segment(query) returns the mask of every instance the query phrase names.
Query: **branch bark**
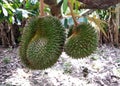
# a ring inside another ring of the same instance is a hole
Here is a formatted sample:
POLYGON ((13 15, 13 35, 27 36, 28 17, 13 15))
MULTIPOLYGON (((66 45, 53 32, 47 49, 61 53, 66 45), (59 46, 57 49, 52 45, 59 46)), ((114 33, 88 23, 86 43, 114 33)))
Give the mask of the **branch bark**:
POLYGON ((97 9, 103 9, 107 8, 111 6, 113 6, 119 3, 120 3, 120 0, 79 0, 77 1, 81 2, 87 6, 81 8, 97 9))

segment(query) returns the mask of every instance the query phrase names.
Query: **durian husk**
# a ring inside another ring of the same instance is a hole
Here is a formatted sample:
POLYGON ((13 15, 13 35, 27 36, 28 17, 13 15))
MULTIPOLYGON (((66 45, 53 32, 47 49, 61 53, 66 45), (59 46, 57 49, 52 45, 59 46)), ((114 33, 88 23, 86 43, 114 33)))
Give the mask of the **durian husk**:
POLYGON ((19 54, 22 61, 25 66, 31 69, 42 70, 50 67, 54 65, 57 61, 62 52, 65 38, 65 35, 64 28, 59 20, 59 19, 56 18, 51 16, 48 16, 44 17, 37 17, 32 18, 25 28, 24 29, 21 40, 21 45, 19 49, 19 54))
POLYGON ((82 23, 80 24, 75 28, 74 29, 75 32, 68 38, 65 44, 64 49, 64 50, 66 53, 67 54, 71 57, 76 59, 83 58, 84 58, 90 55, 97 49, 98 43, 98 37, 97 33, 94 28, 95 27, 93 27, 88 23, 82 23))

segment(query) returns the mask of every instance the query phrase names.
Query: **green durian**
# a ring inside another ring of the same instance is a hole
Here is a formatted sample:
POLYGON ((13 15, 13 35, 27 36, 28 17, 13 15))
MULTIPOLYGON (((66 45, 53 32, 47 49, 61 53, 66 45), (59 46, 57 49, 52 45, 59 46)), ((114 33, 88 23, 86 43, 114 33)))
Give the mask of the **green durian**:
POLYGON ((39 70, 45 69, 50 67, 56 63, 59 57, 60 56, 63 49, 64 42, 65 38, 65 35, 64 28, 59 20, 59 19, 56 18, 51 16, 45 16, 47 17, 42 17, 32 18, 28 24, 24 29, 23 34, 21 40, 21 45, 19 49, 20 55, 20 57, 22 61, 25 65, 27 67, 31 69, 41 69, 39 70))
POLYGON ((64 47, 64 50, 70 57, 75 58, 77 59, 86 57, 93 53, 96 49, 98 44, 98 37, 96 32, 94 28, 94 26, 93 28, 90 24, 86 23, 82 23, 80 24, 76 27, 74 28, 74 32, 67 40, 64 47))

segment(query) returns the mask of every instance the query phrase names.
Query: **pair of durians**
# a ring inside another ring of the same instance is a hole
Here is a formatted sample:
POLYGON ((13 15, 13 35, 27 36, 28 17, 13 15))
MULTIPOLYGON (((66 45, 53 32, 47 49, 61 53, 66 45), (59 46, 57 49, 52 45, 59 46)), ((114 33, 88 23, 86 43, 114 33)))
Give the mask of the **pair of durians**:
POLYGON ((19 49, 20 53, 19 54, 22 61, 25 65, 27 67, 31 69, 40 70, 42 70, 48 68, 52 66, 56 63, 62 52, 63 51, 64 51, 70 56, 77 59, 79 58, 83 58, 90 55, 92 53, 96 50, 98 42, 97 33, 96 33, 94 28, 89 24, 83 23, 80 24, 76 27, 74 29, 75 32, 65 41, 66 37, 65 36, 65 30, 59 19, 56 18, 51 16, 48 16, 44 17, 40 17, 32 18, 25 28, 24 28, 21 40, 21 45, 19 49))

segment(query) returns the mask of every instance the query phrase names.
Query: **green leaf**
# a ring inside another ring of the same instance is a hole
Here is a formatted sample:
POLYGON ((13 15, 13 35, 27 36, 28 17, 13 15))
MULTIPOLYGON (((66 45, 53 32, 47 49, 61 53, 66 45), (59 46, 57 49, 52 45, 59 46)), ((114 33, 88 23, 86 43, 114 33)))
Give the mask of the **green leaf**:
POLYGON ((9 17, 9 22, 12 23, 13 21, 12 16, 9 17))
POLYGON ((44 10, 44 12, 50 13, 50 9, 47 7, 45 7, 44 10))
POLYGON ((2 6, 2 9, 4 16, 8 16, 8 13, 6 9, 2 6))
POLYGON ((79 2, 77 1, 75 1, 75 11, 78 12, 79 10, 78 11, 79 7, 79 2))
POLYGON ((74 4, 76 0, 71 0, 72 7, 73 5, 74 7, 74 4))
POLYGON ((63 13, 65 13, 67 9, 68 5, 68 0, 64 0, 63 3, 63 13))
POLYGON ((10 9, 7 9, 8 14, 11 16, 15 15, 14 14, 10 9))
POLYGON ((25 8, 28 9, 31 7, 31 2, 29 1, 27 1, 26 5, 25 3, 25 8))
POLYGON ((5 4, 3 4, 4 8, 8 8, 12 10, 14 13, 15 11, 15 10, 11 5, 13 4, 9 4, 6 0, 3 0, 5 4))
POLYGON ((17 9, 16 14, 17 19, 22 20, 23 16, 22 18, 22 11, 18 11, 17 9))
POLYGON ((0 13, 1 15, 2 11, 0 8, 0 13))

